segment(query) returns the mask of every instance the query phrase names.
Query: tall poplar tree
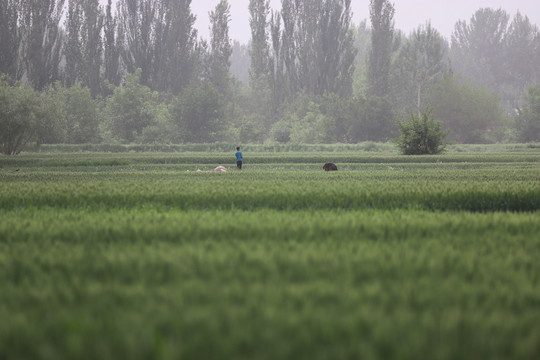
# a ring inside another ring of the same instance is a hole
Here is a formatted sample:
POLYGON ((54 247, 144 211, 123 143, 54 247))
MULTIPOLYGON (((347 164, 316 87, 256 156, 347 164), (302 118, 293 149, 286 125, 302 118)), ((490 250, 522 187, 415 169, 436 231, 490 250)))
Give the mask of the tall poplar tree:
POLYGON ((250 80, 253 86, 258 86, 259 81, 266 81, 270 71, 269 66, 270 47, 269 46, 269 24, 270 4, 269 0, 250 0, 249 5, 251 36, 251 46, 250 55, 251 59, 250 74, 250 80))
POLYGON ((281 20, 283 27, 279 34, 280 25, 275 17, 272 22, 273 59, 275 69, 283 69, 284 75, 284 81, 288 93, 293 95, 302 92, 315 95, 323 95, 331 93, 342 95, 350 95, 352 91, 352 74, 354 70, 354 60, 356 53, 351 25, 351 0, 314 0, 301 2, 294 0, 282 0, 281 20))
POLYGON ((19 21, 18 10, 19 0, 0 0, 0 73, 6 74, 15 79, 20 79, 21 75, 21 68, 19 60, 19 50, 21 43, 21 34, 18 22, 19 21))
POLYGON ((378 97, 384 97, 388 95, 390 91, 390 69, 395 36, 394 31, 394 18, 395 10, 393 4, 388 0, 370 0, 370 17, 372 26, 371 37, 371 49, 369 57, 368 70, 368 91, 370 95, 378 97))
POLYGON ((119 0, 118 11, 118 18, 119 24, 118 35, 122 44, 121 58, 128 73, 133 73, 136 69, 141 68, 141 84, 146 85, 156 90, 177 94, 195 78, 198 58, 197 37, 197 32, 194 28, 195 17, 191 11, 191 0, 171 0, 167 1, 147 0, 119 0))
POLYGON ((317 63, 316 68, 318 77, 315 92, 319 94, 337 94, 344 97, 352 95, 352 85, 354 70, 354 65, 357 51, 354 47, 354 32, 351 21, 352 15, 350 0, 339 1, 333 0, 334 1, 326 0, 323 4, 323 11, 319 20, 320 32, 316 54, 317 63))
POLYGON ((520 98, 527 90, 528 86, 540 83, 540 33, 538 27, 530 22, 528 17, 522 15, 518 12, 514 17, 509 27, 505 36, 505 62, 507 75, 505 81, 506 85, 503 91, 503 99, 506 100, 506 105, 514 109, 520 106, 520 98))
POLYGON ((271 16, 270 23, 271 43, 270 68, 270 76, 272 96, 272 107, 276 112, 287 98, 287 93, 284 61, 283 50, 284 46, 282 42, 281 33, 281 13, 277 11, 273 11, 271 16))
POLYGON ((81 67, 82 83, 89 88, 94 98, 100 91, 101 83, 101 69, 103 53, 102 31, 103 29, 104 15, 102 7, 99 4, 99 0, 82 0, 82 13, 83 19, 81 31, 82 58, 81 67))
POLYGON ((419 119, 424 109, 423 99, 429 87, 438 80, 450 69, 448 55, 448 45, 438 31, 432 27, 429 21, 425 26, 421 26, 412 32, 410 36, 400 50, 393 68, 394 76, 392 79, 395 94, 393 95, 402 101, 400 107, 411 111, 415 103, 419 119))
POLYGON ((230 6, 227 0, 221 0, 216 6, 215 10, 209 13, 211 25, 210 54, 210 80, 215 86, 221 94, 227 94, 230 88, 230 59, 232 52, 232 47, 231 40, 229 36, 230 6))
POLYGON ((191 0, 171 0, 159 3, 154 28, 153 46, 154 50, 153 69, 153 87, 158 90, 170 92, 175 95, 180 93, 183 89, 196 79, 199 54, 197 39, 198 32, 194 27, 196 18, 191 9, 191 0))
POLYGON ((498 85, 503 83, 503 77, 506 72, 504 61, 504 40, 508 25, 509 19, 509 15, 503 9, 495 10, 488 8, 482 8, 475 12, 469 22, 463 21, 459 21, 456 25, 451 37, 452 63, 455 70, 470 78, 475 80, 478 84, 494 89, 498 90, 498 85))
POLYGON ((112 0, 108 0, 105 17, 104 26, 104 65, 104 72, 103 76, 105 80, 114 85, 119 86, 121 78, 119 65, 120 56, 120 47, 121 45, 119 41, 121 39, 118 33, 117 26, 117 19, 113 16, 112 9, 112 0))
POLYGON ((59 80, 59 67, 61 60, 61 53, 63 42, 63 37, 59 27, 59 23, 62 17, 63 9, 65 0, 21 0, 20 7, 20 21, 23 37, 22 57, 24 62, 25 74, 32 85, 35 89, 40 91, 47 85, 59 80))
POLYGON ((151 79, 154 56, 154 33, 153 33, 156 15, 156 10, 159 2, 156 0, 119 0, 118 5, 118 18, 120 23, 123 40, 121 55, 123 63, 128 73, 135 73, 136 69, 141 69, 140 81, 142 85, 151 86, 151 79))
POLYGON ((81 43, 81 35, 80 37, 82 16, 81 11, 80 0, 68 0, 67 14, 64 25, 65 26, 66 38, 63 51, 65 60, 64 75, 64 86, 69 87, 75 84, 79 77, 78 73, 81 63, 82 58, 81 43))
POLYGON ((254 115, 253 120, 255 124, 253 127, 257 127, 262 123, 268 130, 273 122, 273 116, 276 112, 277 106, 275 106, 272 95, 272 76, 270 39, 271 25, 271 13, 269 0, 250 0, 249 5, 251 37, 251 43, 250 50, 249 85, 251 89, 251 99, 250 103, 254 115))

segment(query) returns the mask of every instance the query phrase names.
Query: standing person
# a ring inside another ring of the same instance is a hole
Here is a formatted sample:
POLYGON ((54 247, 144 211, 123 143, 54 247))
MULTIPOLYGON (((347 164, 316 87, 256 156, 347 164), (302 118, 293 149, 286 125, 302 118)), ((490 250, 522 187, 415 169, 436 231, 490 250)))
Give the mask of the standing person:
POLYGON ((237 147, 237 152, 235 153, 236 157, 237 164, 237 168, 240 170, 242 169, 243 155, 241 151, 240 152, 240 147, 237 147))

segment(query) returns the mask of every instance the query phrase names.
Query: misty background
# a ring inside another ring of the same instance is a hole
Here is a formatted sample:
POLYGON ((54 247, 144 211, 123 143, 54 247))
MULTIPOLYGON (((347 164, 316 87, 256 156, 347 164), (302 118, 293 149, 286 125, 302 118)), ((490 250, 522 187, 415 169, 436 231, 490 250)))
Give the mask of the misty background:
MULTIPOLYGON (((396 11, 394 19, 396 28, 408 33, 428 21, 445 37, 449 39, 454 29, 455 24, 460 20, 468 20, 475 11, 481 8, 503 9, 510 14, 520 13, 527 15, 532 23, 540 25, 540 1, 532 0, 455 0, 448 2, 429 0, 394 0, 393 3, 396 11)), ((245 44, 250 40, 248 0, 230 0, 231 12, 230 34, 231 38, 245 44)), ((210 34, 209 28, 210 24, 208 13, 214 9, 219 0, 194 0, 192 4, 193 13, 197 16, 196 26, 201 36, 208 38, 210 34)), ((369 20, 369 0, 357 0, 350 2, 353 14, 353 22, 358 24, 363 20, 369 20)), ((270 0, 271 9, 277 10, 281 9, 281 0, 270 0)), ((103 5, 107 2, 102 0, 103 5)))
POLYGON ((432 1, 270 0, 218 1, 158 0, 0 0, 0 141, 4 154, 15 154, 28 147, 44 144, 123 143, 165 144, 226 142, 235 143, 352 143, 390 140, 399 135, 398 123, 427 111, 443 124, 451 143, 539 142, 540 138, 540 35, 537 24, 540 11, 538 1, 454 1, 451 6, 432 1))

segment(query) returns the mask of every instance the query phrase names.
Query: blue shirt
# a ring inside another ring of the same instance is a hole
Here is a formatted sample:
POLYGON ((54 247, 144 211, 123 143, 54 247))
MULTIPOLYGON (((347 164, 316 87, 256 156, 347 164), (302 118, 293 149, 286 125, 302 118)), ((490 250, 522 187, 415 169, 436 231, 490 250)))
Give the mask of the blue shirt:
POLYGON ((236 160, 238 161, 242 161, 243 159, 243 155, 241 151, 237 151, 235 154, 236 156, 236 160))

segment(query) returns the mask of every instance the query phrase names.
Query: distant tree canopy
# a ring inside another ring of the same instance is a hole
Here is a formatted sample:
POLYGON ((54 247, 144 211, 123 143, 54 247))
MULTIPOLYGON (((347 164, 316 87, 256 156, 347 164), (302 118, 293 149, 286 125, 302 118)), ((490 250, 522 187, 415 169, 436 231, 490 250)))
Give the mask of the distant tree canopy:
POLYGON ((477 85, 474 82, 450 75, 448 75, 433 85, 427 98, 427 102, 433 107, 435 117, 444 124, 445 129, 449 130, 449 140, 459 143, 488 143, 502 140, 500 128, 505 122, 504 110, 500 104, 499 99, 495 93, 477 85))
POLYGON ((197 65, 199 61, 199 55, 196 38, 198 33, 194 28, 195 17, 190 10, 191 0, 172 0, 168 1, 146 0, 119 0, 118 7, 119 35, 121 39, 121 57, 128 73, 134 73, 136 69, 141 69, 141 83, 153 89, 177 94, 196 77, 197 65))
POLYGON ((384 97, 389 95, 390 89, 390 74, 392 59, 392 54, 395 44, 394 18, 395 10, 393 4, 388 0, 370 0, 370 14, 372 30, 371 33, 371 48, 368 63, 368 90, 370 95, 378 97, 384 97))
POLYGON ((20 153, 36 133, 38 127, 37 123, 38 103, 34 91, 30 86, 17 83, 13 85, 0 78, 0 144, 2 147, 2 153, 8 155, 12 155, 20 153))
POLYGON ((274 13, 271 30, 273 47, 272 62, 275 90, 293 96, 300 93, 319 95, 334 93, 344 96, 352 95, 352 78, 355 55, 353 32, 351 30, 351 15, 350 0, 321 0, 305 1, 283 0, 281 13, 274 13))
POLYGON ((540 84, 537 84, 528 88, 527 92, 524 94, 523 105, 519 112, 519 116, 517 118, 517 125, 519 140, 527 142, 534 141, 540 141, 540 84))
POLYGON ((428 22, 406 35, 394 27, 395 8, 390 0, 369 0, 370 17, 356 25, 352 23, 351 0, 281 0, 281 9, 272 12, 269 0, 250 0, 245 2, 249 15, 251 41, 246 45, 230 39, 229 28, 231 18, 229 0, 221 0, 209 14, 210 34, 208 39, 199 38, 191 8, 192 0, 45 0, 0 0, 0 69, 3 113, 0 128, 4 153, 14 154, 22 151, 27 144, 105 142, 163 143, 229 141, 238 143, 247 141, 334 142, 386 141, 398 135, 398 122, 431 106, 435 118, 441 120, 451 142, 539 141, 536 117, 536 90, 540 81, 540 32, 525 14, 517 13, 512 17, 503 10, 481 8, 467 21, 458 21, 449 42, 428 22))
POLYGON ((0 74, 7 75, 14 79, 19 79, 23 70, 21 67, 22 63, 19 51, 22 41, 22 31, 19 19, 20 14, 19 1, 17 0, 2 0, 0 3, 0 74))
POLYGON ((19 3, 19 30, 26 41, 21 41, 19 51, 24 70, 24 74, 32 86, 39 91, 43 90, 47 85, 51 84, 60 79, 60 65, 64 40, 62 32, 59 25, 62 15, 64 0, 50 0, 44 1, 20 0, 19 3))
POLYGON ((394 70, 391 75, 393 100, 399 102, 401 108, 416 112, 419 117, 425 105, 424 102, 431 86, 448 72, 450 68, 448 57, 448 46, 446 42, 438 32, 428 22, 425 26, 421 26, 412 32, 409 38, 405 40, 394 62, 394 70))
POLYGON ((481 8, 473 15, 469 22, 461 21, 456 24, 451 41, 451 53, 452 63, 455 71, 483 86, 493 90, 501 97, 503 104, 508 111, 518 108, 521 96, 529 85, 540 82, 540 34, 537 26, 531 23, 527 17, 517 13, 510 23, 510 15, 503 10, 495 10, 488 8, 481 8))
POLYGON ((230 6, 226 0, 221 0, 217 5, 214 11, 210 11, 211 31, 210 66, 210 71, 209 78, 219 92, 228 94, 230 86, 230 58, 232 54, 232 46, 229 34, 230 10, 230 6))

